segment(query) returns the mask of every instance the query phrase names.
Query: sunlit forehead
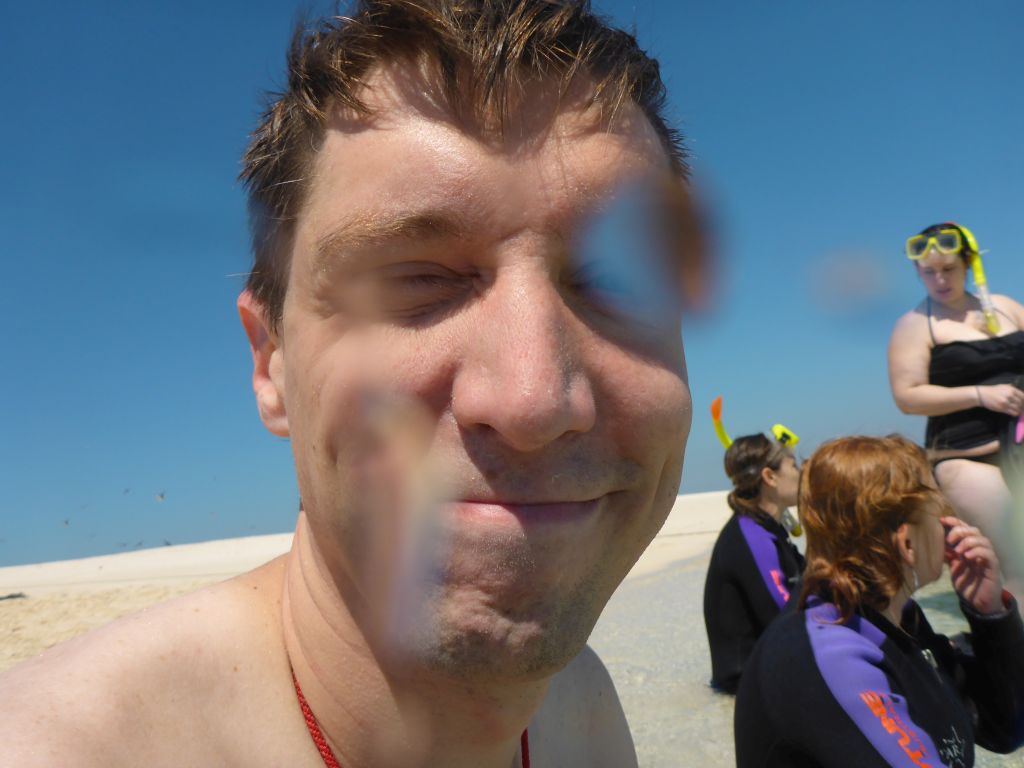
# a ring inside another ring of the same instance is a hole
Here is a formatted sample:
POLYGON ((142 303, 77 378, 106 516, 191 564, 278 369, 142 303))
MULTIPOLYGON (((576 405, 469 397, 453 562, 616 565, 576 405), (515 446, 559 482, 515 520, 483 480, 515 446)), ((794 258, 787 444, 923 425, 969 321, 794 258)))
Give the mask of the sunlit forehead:
MULTIPOLYGON (((629 134, 558 129, 542 147, 516 154, 487 145, 449 125, 411 116, 390 130, 331 135, 323 146, 314 187, 298 232, 297 261, 327 313, 347 313, 351 320, 395 319, 401 322, 447 317, 492 278, 502 263, 528 251, 547 260, 557 278, 582 288, 584 301, 597 304, 630 323, 660 327, 674 322, 681 306, 698 307, 704 294, 703 243, 689 192, 669 168, 665 154, 645 120, 633 124, 629 134), (369 158, 389 159, 389 163, 370 166, 369 158)), ((573 123, 574 115, 566 114, 555 121, 573 123)))
POLYGON ((933 248, 928 251, 924 257, 917 262, 918 266, 923 271, 934 270, 941 270, 956 267, 958 263, 962 263, 960 255, 943 253, 933 248))

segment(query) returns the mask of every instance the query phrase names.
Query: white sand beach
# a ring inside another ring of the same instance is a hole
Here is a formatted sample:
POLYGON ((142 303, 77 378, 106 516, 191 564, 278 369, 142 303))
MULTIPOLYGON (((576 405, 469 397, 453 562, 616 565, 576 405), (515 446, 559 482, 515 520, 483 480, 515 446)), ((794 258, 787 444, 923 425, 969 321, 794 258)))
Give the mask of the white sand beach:
MULTIPOLYGON (((702 611, 703 583, 711 548, 729 513, 724 491, 680 496, 661 531, 613 597, 589 640, 604 660, 614 678, 634 734, 640 765, 644 768, 677 768, 733 765, 732 698, 713 693, 707 685, 709 666, 702 611)), ((0 600, 0 671, 33 656, 55 644, 135 610, 248 570, 288 550, 292 534, 278 534, 174 546, 77 560, 0 568, 0 596, 24 592, 24 598, 0 600)), ((966 627, 945 580, 923 591, 920 599, 937 630, 951 634, 966 627)), ((1024 768, 1024 753, 1004 758, 979 750, 976 766, 1024 768)))
MULTIPOLYGON (((172 546, 72 560, 0 568, 0 596, 22 593, 27 597, 0 601, 0 671, 53 645, 137 609, 245 572, 287 551, 291 544, 291 532, 172 546)), ((679 497, 659 535, 635 566, 628 579, 644 578, 673 563, 693 556, 710 547, 728 512, 722 492, 679 497)))
MULTIPOLYGON (((287 551, 291 544, 292 533, 282 533, 162 547, 80 559, 0 568, 0 595, 23 591, 33 598, 51 595, 128 589, 158 590, 162 588, 178 593, 199 583, 210 583, 228 578, 253 568, 287 551)), ((710 546, 728 515, 724 491, 679 496, 659 534, 636 564, 628 578, 634 578, 655 572, 672 562, 687 558, 710 546)))

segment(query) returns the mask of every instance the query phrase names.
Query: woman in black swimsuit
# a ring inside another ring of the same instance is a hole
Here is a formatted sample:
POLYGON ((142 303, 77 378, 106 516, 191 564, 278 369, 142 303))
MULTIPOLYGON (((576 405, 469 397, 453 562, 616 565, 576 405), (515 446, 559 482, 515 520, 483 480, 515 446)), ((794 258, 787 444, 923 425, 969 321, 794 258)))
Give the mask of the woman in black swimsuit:
POLYGON ((999 327, 995 333, 979 297, 966 290, 966 275, 977 247, 969 232, 956 224, 947 223, 930 226, 909 240, 907 251, 926 290, 927 298, 897 321, 890 340, 888 356, 890 384, 896 404, 903 412, 927 416, 926 445, 938 483, 952 503, 958 516, 981 529, 993 541, 1004 544, 1000 553, 1015 587, 1020 588, 1021 563, 1005 535, 1012 508, 1010 486, 1024 446, 1016 443, 1017 424, 1024 405, 1024 306, 1006 296, 992 295, 990 315, 999 327))

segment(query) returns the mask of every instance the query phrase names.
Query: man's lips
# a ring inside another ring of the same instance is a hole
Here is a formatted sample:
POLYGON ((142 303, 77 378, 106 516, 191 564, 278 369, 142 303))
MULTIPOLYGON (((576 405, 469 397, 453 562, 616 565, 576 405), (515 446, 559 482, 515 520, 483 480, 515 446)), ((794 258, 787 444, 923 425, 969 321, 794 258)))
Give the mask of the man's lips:
POLYGON ((458 500, 444 504, 458 520, 485 524, 522 526, 579 524, 594 516, 602 506, 604 496, 584 501, 559 501, 535 503, 526 503, 495 501, 458 500))

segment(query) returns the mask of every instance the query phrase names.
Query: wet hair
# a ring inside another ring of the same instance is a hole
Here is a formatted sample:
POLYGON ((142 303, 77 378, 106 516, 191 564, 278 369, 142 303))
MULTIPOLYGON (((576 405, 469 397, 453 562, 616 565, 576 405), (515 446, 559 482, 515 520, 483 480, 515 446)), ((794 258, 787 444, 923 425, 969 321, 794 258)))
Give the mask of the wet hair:
POLYGON ((384 65, 406 63, 423 76, 433 98, 465 124, 481 128, 481 134, 502 136, 507 118, 518 113, 530 83, 552 83, 562 98, 581 80, 593 85, 588 103, 597 107, 602 124, 610 124, 631 104, 639 108, 660 139, 675 176, 683 180, 687 174, 681 137, 663 118, 666 94, 657 62, 642 51, 632 35, 612 27, 591 11, 589 0, 357 0, 350 14, 296 27, 287 58, 287 88, 273 95, 244 155, 240 177, 247 191, 254 264, 246 287, 262 307, 271 330, 279 329, 288 276, 288 259, 296 221, 308 192, 313 162, 324 137, 327 121, 339 110, 363 118, 373 114, 362 98, 368 79, 384 65))
POLYGON ((735 514, 753 517, 761 517, 766 514, 758 505, 758 499, 763 482, 761 473, 764 468, 778 470, 788 451, 784 446, 760 433, 737 438, 725 453, 724 462, 725 472, 734 486, 727 498, 728 504, 735 514))
POLYGON ((800 605, 804 607, 808 598, 815 595, 836 604, 843 623, 864 605, 878 611, 884 610, 906 580, 894 533, 903 524, 916 522, 931 510, 947 515, 952 512, 944 495, 926 482, 932 473, 923 449, 899 435, 881 438, 857 436, 838 439, 823 444, 803 465, 799 495, 799 510, 807 541, 806 561, 800 605))

